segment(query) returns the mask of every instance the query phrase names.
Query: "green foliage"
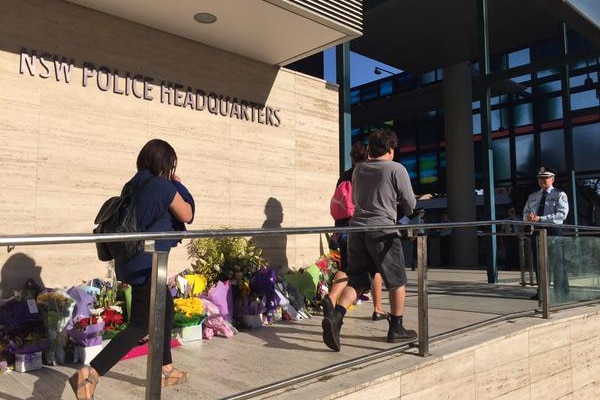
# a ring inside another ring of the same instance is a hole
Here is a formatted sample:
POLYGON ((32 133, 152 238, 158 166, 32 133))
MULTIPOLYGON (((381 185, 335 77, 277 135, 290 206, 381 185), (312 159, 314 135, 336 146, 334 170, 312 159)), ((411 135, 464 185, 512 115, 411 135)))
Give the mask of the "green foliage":
POLYGON ((191 240, 187 246, 188 257, 192 262, 192 266, 195 272, 206 276, 208 288, 220 281, 231 280, 236 280, 238 284, 245 279, 249 279, 261 266, 266 264, 265 260, 261 257, 262 250, 251 243, 247 239, 240 237, 222 237, 218 238, 200 238, 191 240))

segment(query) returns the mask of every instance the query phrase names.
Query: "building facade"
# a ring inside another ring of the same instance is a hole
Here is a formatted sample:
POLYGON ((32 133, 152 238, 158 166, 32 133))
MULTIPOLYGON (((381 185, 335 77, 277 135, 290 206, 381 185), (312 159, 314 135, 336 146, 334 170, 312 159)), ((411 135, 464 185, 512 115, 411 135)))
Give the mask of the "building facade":
MULTIPOLYGON (((260 25, 274 15, 291 24, 289 31, 281 32, 283 43, 236 47, 236 39, 261 41, 268 30, 229 31, 229 38, 205 31, 175 31, 186 27, 187 19, 162 26, 147 21, 168 21, 179 7, 156 8, 163 2, 125 2, 38 0, 3 0, 0 16, 0 105, 1 161, 0 234, 90 233, 99 207, 109 197, 119 193, 123 184, 134 174, 138 151, 151 138, 162 138, 172 144, 178 155, 177 172, 196 199, 196 217, 189 229, 281 227, 329 225, 328 201, 337 177, 338 109, 338 89, 318 79, 281 67, 287 63, 361 33, 349 25, 327 19, 298 3, 296 10, 278 1, 243 2, 248 20, 260 25), (308 30, 314 33, 304 42, 284 41, 308 30)), ((2 285, 29 277, 38 278, 48 287, 70 286, 93 278, 106 276, 106 264, 97 260, 94 244, 59 246, 24 246, 1 253, 2 285)), ((264 244, 274 266, 303 267, 319 256, 319 236, 290 236, 276 245, 264 244)), ((220 2, 208 2, 203 6, 220 15, 214 29, 227 29, 227 18, 235 11, 220 2)), ((169 263, 171 274, 190 267, 183 244, 171 252, 169 263)), ((274 19, 269 27, 279 29, 274 19)))

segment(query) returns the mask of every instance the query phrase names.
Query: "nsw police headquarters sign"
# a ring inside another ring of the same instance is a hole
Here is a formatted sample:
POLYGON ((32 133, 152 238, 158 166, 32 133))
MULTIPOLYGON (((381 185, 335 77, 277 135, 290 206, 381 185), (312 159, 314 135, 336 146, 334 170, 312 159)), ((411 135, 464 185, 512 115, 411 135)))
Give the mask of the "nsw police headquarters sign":
POLYGON ((37 50, 29 50, 21 48, 19 72, 24 75, 37 76, 43 79, 53 78, 58 82, 70 83, 76 81, 84 87, 92 86, 104 92, 111 92, 117 95, 130 96, 149 101, 159 101, 164 104, 212 114, 216 116, 232 118, 243 121, 277 127, 281 125, 280 109, 211 92, 207 93, 199 88, 186 87, 180 84, 163 81, 157 87, 154 78, 138 74, 127 72, 120 74, 118 70, 103 66, 97 67, 92 63, 84 62, 81 69, 82 73, 77 77, 74 73, 75 60, 43 52, 38 54, 37 50))

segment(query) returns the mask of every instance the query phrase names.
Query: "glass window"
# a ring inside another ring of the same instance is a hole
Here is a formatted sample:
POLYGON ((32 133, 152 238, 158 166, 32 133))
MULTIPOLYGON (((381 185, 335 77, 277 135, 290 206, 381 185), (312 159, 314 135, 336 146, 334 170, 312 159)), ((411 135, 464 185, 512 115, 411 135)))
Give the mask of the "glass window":
POLYGON ((549 76, 555 75, 559 73, 560 71, 557 69, 545 69, 543 70, 539 70, 537 73, 537 77, 539 78, 543 78, 549 76))
POLYGON ((393 93, 393 83, 391 80, 387 80, 380 83, 380 96, 392 95, 391 94, 393 93))
POLYGON ((411 155, 407 156, 403 156, 399 157, 400 162, 407 170, 411 181, 415 181, 417 177, 417 160, 416 155, 411 155))
POLYGON ((420 85, 424 85, 435 82, 435 71, 428 71, 430 72, 423 73, 419 78, 419 83, 420 85))
POLYGON ((517 176, 521 177, 526 176, 530 177, 535 176, 534 146, 533 135, 529 133, 529 135, 518 136, 515 138, 516 156, 515 154, 516 160, 517 176))
POLYGON ((363 88, 361 97, 363 101, 373 100, 379 97, 378 88, 375 86, 369 86, 363 88))
POLYGON ((357 104, 360 102, 360 90, 352 90, 350 94, 350 100, 352 105, 357 104))
POLYGON ((540 136, 541 148, 541 158, 542 156, 541 164, 550 166, 560 171, 565 171, 564 131, 562 129, 542 132, 540 136))
POLYGON ((599 101, 596 95, 596 90, 587 90, 585 91, 571 94, 571 110, 577 110, 591 107, 595 107, 599 105, 599 101))
POLYGON ((563 117, 562 106, 562 100, 561 96, 557 96, 549 98, 543 99, 539 102, 539 107, 540 117, 542 121, 550 121, 560 119, 563 117))
POLYGON ((523 65, 529 64, 531 62, 530 51, 529 47, 521 50, 515 51, 508 54, 508 62, 509 68, 511 68, 523 65))
POLYGON ((573 127, 574 162, 575 172, 590 171, 597 171, 600 169, 600 165, 598 162, 598 156, 600 153, 600 123, 596 123, 585 125, 573 127))
POLYGON ((397 79, 398 90, 403 91, 416 88, 418 86, 417 84, 417 80, 415 75, 410 73, 405 73, 398 76, 397 79))
POLYGON ((530 81, 532 78, 531 74, 526 74, 516 77, 512 78, 512 81, 519 83, 530 81))
POLYGON ((562 90, 561 80, 553 80, 555 81, 546 82, 539 84, 537 87, 538 92, 543 93, 548 93, 562 90))
POLYGON ((501 109, 493 109, 491 112, 491 130, 496 131, 501 128, 506 130, 509 126, 508 108, 503 108, 501 109))
POLYGON ((435 147, 437 143, 435 120, 427 120, 420 123, 417 128, 417 134, 419 147, 420 149, 428 147, 431 148, 432 146, 435 147))
POLYGON ((398 138, 399 144, 399 148, 400 152, 404 153, 411 152, 416 150, 416 128, 410 125, 400 125, 395 128, 398 138))
POLYGON ((419 156, 419 162, 420 184, 426 185, 437 182, 438 179, 437 174, 437 157, 436 153, 426 153, 419 156))
POLYGON ((514 107, 514 120, 515 126, 522 126, 529 125, 533 123, 533 109, 532 105, 529 101, 528 103, 519 104, 514 107))
POLYGON ((583 74, 572 76, 571 76, 569 80, 569 84, 571 88, 577 87, 584 86, 586 85, 586 81, 588 77, 592 80, 595 85, 598 81, 598 76, 597 72, 592 72, 588 74, 583 74))
POLYGON ((493 156, 494 174, 494 178, 500 180, 505 180, 510 179, 510 157, 509 138, 503 138, 501 139, 497 139, 492 141, 493 156))
POLYGON ((473 125, 473 134, 480 134, 482 130, 481 123, 481 115, 480 113, 476 113, 472 115, 473 125))

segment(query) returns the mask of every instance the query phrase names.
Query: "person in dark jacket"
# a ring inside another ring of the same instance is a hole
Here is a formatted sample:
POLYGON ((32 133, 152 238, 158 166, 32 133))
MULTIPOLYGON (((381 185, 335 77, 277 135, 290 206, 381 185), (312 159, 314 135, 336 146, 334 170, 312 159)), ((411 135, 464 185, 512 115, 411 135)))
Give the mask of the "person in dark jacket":
MULTIPOLYGON (((137 172, 127 184, 141 189, 136 197, 136 214, 139 232, 157 232, 181 230, 184 223, 191 223, 194 216, 194 199, 176 174, 177 156, 171 145, 164 140, 154 139, 146 143, 139 153, 137 160, 137 172)), ((151 284, 152 254, 142 253, 128 260, 116 260, 115 267, 117 279, 130 285, 132 289, 131 314, 127 328, 117 334, 101 352, 91 361, 89 366, 85 366, 76 371, 69 380, 77 399, 92 399, 100 376, 104 375, 124 356, 148 334, 151 284)), ((161 386, 165 387, 182 383, 188 379, 188 373, 174 368, 172 361, 170 341, 170 333, 172 329, 174 313, 174 303, 167 286, 161 289, 166 291, 164 336, 161 386)), ((172 240, 156 240, 155 245, 156 250, 168 251, 178 243, 172 240)))

